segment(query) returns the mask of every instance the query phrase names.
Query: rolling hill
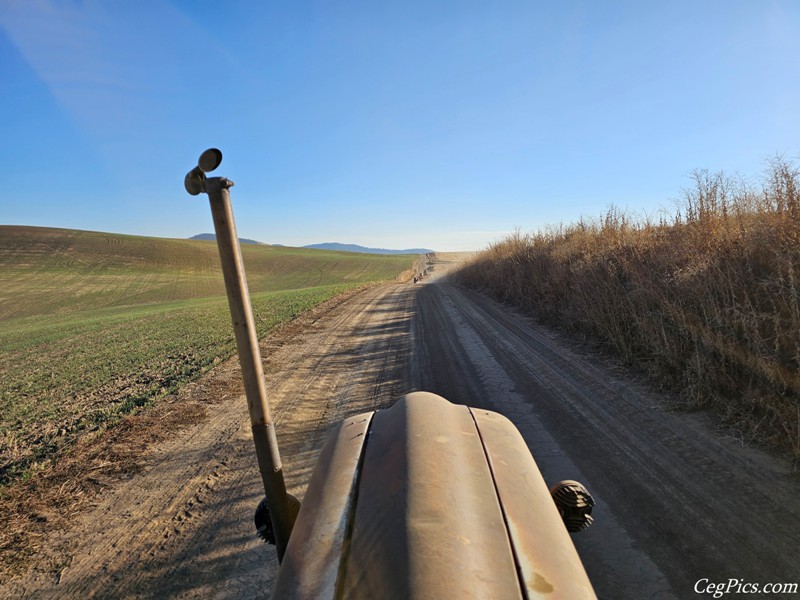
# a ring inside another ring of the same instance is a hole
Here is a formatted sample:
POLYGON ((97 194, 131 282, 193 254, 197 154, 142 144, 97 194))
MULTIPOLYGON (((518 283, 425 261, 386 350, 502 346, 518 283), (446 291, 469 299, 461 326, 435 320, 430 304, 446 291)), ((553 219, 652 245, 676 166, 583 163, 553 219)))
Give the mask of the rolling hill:
MULTIPOLYGON (((210 241, 156 238, 63 229, 17 226, 0 226, 0 322, 12 318, 181 300, 224 296, 225 292, 215 243, 210 241)), ((374 255, 250 244, 245 244, 242 248, 251 293, 296 289, 344 283, 357 283, 395 278, 402 270, 410 269, 414 258, 407 256, 374 255)))

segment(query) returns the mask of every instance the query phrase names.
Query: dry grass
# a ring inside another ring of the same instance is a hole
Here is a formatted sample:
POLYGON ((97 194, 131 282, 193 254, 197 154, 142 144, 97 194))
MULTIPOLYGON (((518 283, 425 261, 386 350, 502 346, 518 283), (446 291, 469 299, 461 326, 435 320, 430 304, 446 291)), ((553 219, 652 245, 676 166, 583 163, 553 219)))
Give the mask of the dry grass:
POLYGON ((603 218, 528 234, 517 232, 486 250, 457 274, 458 281, 518 306, 546 322, 578 332, 604 345, 682 396, 688 407, 712 407, 741 432, 743 439, 764 442, 789 452, 800 460, 800 178, 797 166, 777 157, 759 185, 720 174, 697 171, 675 214, 654 219, 635 219, 613 208, 603 218))
POLYGON ((0 583, 24 571, 35 555, 52 544, 56 533, 67 528, 97 495, 121 475, 134 473, 141 469, 143 456, 150 445, 164 439, 172 432, 187 424, 198 422, 204 418, 206 410, 202 402, 183 402, 177 407, 174 397, 144 413, 126 416, 114 429, 101 431, 79 438, 59 461, 49 463, 34 477, 14 485, 0 488, 0 510, 3 526, 0 530, 0 583))

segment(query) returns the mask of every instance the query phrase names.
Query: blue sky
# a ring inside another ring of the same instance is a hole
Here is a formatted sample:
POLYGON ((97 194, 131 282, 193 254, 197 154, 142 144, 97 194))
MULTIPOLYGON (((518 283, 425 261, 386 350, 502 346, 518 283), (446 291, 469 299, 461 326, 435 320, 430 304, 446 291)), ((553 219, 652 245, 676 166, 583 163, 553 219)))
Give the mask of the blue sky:
POLYGON ((800 153, 800 1, 546 2, 225 2, 0 0, 0 223, 63 227, 167 237, 187 237, 213 228, 204 197, 190 197, 183 191, 183 177, 206 147, 222 148, 224 159, 218 173, 236 181, 232 193, 240 236, 293 246, 330 241, 394 248, 423 246, 441 250, 477 250, 517 228, 526 231, 603 213, 611 203, 647 215, 672 206, 695 167, 736 172, 755 179, 775 153, 795 160, 800 153))

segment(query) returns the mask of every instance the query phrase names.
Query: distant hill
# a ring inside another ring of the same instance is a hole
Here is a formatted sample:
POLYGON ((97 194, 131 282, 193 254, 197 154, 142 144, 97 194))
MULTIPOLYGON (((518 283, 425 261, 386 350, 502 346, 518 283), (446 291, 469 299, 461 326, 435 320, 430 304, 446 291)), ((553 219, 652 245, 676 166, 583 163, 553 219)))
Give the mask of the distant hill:
POLYGON ((303 246, 303 248, 314 249, 365 253, 374 254, 425 254, 434 252, 433 250, 420 248, 396 250, 392 249, 374 248, 365 247, 354 244, 328 243, 322 243, 303 246))
MULTIPOLYGON (((302 246, 302 248, 319 250, 340 251, 373 254, 423 254, 435 252, 433 250, 421 248, 405 249, 400 250, 379 248, 371 248, 353 244, 344 244, 343 243, 324 243, 302 246)), ((212 233, 202 233, 187 239, 195 240, 216 241, 216 236, 212 233)), ((267 245, 262 242, 243 238, 239 238, 241 244, 254 244, 267 245)), ((273 244, 274 247, 287 247, 281 244, 273 244)))
MULTIPOLYGON (((195 240, 212 241, 216 241, 216 236, 212 233, 202 233, 187 239, 195 240)), ((261 244, 263 243, 252 239, 239 238, 240 243, 245 244, 261 244)))

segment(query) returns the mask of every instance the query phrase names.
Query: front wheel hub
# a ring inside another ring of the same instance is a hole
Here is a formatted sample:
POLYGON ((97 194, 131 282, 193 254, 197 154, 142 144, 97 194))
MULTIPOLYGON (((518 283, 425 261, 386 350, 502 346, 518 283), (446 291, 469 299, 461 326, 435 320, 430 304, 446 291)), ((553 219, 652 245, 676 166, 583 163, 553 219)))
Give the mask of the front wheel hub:
POLYGON ((566 527, 569 532, 580 532, 585 530, 594 522, 591 513, 595 503, 587 488, 579 482, 572 480, 564 480, 554 485, 550 490, 551 495, 566 527))

